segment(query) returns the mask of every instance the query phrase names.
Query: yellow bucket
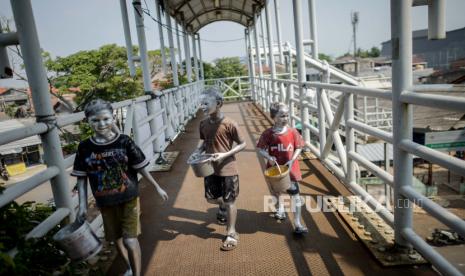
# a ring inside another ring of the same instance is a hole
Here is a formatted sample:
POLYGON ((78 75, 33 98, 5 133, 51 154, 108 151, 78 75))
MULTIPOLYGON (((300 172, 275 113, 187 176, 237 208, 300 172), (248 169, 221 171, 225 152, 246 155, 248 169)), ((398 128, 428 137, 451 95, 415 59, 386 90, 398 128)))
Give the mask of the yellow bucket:
POLYGON ((273 191, 282 193, 289 189, 291 186, 290 174, 290 170, 288 166, 285 166, 276 164, 276 166, 271 167, 264 171, 265 178, 270 185, 273 190, 273 191))

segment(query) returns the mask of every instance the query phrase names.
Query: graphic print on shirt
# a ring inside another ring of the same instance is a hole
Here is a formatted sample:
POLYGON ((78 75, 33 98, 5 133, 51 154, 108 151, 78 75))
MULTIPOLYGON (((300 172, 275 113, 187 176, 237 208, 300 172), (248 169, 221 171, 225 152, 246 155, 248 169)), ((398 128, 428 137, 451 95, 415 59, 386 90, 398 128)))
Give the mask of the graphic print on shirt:
POLYGON ((111 149, 107 151, 96 153, 92 152, 85 160, 85 162, 89 168, 88 172, 89 176, 94 176, 97 181, 97 188, 95 192, 95 196, 102 196, 119 193, 123 193, 131 182, 126 173, 128 169, 128 157, 123 149, 111 149))

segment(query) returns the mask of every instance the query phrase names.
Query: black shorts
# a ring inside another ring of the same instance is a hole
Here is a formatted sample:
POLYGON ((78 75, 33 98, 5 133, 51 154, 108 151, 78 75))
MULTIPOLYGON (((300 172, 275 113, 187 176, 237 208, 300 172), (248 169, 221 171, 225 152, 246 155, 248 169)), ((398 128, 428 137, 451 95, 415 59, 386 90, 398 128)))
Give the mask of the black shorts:
POLYGON ((239 193, 239 179, 238 175, 230 176, 223 176, 211 175, 204 178, 205 194, 206 199, 216 199, 222 197, 224 202, 228 203, 229 202, 234 202, 239 193))

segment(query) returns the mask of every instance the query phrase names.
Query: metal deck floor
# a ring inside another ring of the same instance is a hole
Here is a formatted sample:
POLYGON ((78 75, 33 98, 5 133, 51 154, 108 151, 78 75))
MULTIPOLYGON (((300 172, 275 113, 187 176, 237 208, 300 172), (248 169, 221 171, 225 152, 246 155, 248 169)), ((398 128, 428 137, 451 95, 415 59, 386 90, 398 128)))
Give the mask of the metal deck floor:
MULTIPOLYGON (((383 268, 354 236, 336 213, 328 213, 303 211, 303 219, 310 231, 303 239, 293 236, 291 223, 289 219, 280 224, 263 211, 263 199, 269 192, 262 173, 264 163, 256 151, 255 145, 259 136, 263 130, 269 127, 270 123, 251 102, 234 103, 223 106, 224 113, 238 122, 246 138, 247 148, 237 155, 240 178, 240 194, 237 202, 238 210, 237 229, 240 235, 240 243, 235 250, 228 252, 220 251, 221 240, 225 233, 225 227, 216 224, 216 208, 204 199, 203 179, 195 177, 192 170, 186 163, 187 158, 199 142, 198 125, 203 115, 200 115, 189 123, 185 132, 169 147, 168 151, 181 151, 170 172, 154 173, 155 178, 167 192, 171 198, 163 205, 153 187, 143 183, 141 189, 141 212, 142 234, 139 238, 142 249, 142 267, 143 275, 374 275, 437 275, 429 266, 411 267, 383 268)), ((300 161, 304 179, 301 184, 301 194, 305 196, 328 195, 347 195, 351 193, 317 160, 300 161)), ((122 274, 124 270, 121 260, 117 259, 110 269, 109 275, 122 274)))

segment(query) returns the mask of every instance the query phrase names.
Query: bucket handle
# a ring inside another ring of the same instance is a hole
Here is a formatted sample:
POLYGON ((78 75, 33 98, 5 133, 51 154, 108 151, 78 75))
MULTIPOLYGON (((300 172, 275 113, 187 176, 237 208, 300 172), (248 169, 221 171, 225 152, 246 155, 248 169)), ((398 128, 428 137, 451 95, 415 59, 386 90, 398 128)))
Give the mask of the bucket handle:
POLYGON ((280 176, 282 176, 282 172, 280 168, 280 166, 275 159, 274 161, 278 169, 280 176))

